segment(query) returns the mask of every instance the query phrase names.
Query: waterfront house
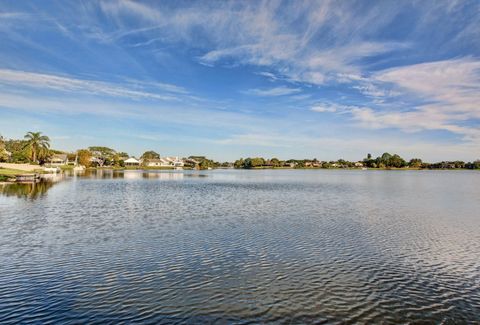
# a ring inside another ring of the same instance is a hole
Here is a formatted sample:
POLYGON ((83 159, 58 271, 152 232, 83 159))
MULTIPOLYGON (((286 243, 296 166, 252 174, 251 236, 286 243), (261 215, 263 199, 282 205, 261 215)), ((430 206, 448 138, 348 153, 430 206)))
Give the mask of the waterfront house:
POLYGON ((183 159, 184 165, 184 166, 197 169, 199 168, 201 161, 197 159, 190 157, 189 158, 183 159))
POLYGON ((146 159, 143 161, 143 165, 147 167, 161 167, 162 165, 162 159, 146 159))
POLYGON ((164 159, 170 163, 170 165, 177 168, 178 167, 184 167, 184 164, 183 160, 179 159, 179 157, 165 157, 164 159))
POLYGON ((94 166, 101 166, 99 167, 103 166, 104 160, 98 157, 94 157, 96 156, 90 158, 90 163, 94 166))
POLYGON ((356 162, 355 165, 355 167, 360 167, 358 168, 363 167, 363 163, 360 162, 356 162))
POLYGON ((163 157, 165 158, 153 159, 149 159, 144 161, 143 165, 147 167, 168 167, 172 168, 183 167, 184 165, 184 161, 178 157, 163 157))
POLYGON ((68 161, 68 159, 67 154, 54 154, 49 160, 49 165, 52 166, 60 166, 67 165, 68 161))
POLYGON ((126 167, 136 167, 140 166, 140 161, 133 157, 132 157, 125 160, 124 163, 126 167))
POLYGON ((321 167, 321 162, 316 159, 312 160, 305 160, 304 162, 304 166, 307 168, 317 168, 321 167))
POLYGON ((160 159, 149 159, 145 160, 144 165, 144 166, 149 167, 172 167, 171 162, 163 158, 158 158, 160 159))

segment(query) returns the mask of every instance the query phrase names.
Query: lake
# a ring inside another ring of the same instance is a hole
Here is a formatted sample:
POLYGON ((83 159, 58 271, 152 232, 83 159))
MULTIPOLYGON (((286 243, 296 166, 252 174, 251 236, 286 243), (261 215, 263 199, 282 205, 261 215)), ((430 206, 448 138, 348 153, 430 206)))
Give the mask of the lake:
POLYGON ((160 324, 181 323, 247 324, 252 323, 405 323, 409 322, 464 323, 480 322, 480 172, 470 171, 293 170, 213 170, 176 172, 102 171, 65 177, 34 185, 0 185, 0 323, 115 323, 135 322, 160 324))

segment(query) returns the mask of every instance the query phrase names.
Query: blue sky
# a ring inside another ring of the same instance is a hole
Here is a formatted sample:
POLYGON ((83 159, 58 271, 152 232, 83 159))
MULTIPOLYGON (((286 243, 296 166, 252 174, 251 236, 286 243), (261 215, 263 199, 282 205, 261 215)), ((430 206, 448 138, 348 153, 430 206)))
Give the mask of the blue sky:
POLYGON ((0 134, 8 138, 20 138, 28 131, 41 131, 50 136, 55 149, 71 150, 96 145, 108 146, 137 156, 150 148, 164 155, 205 154, 220 161, 249 156, 360 160, 369 152, 376 156, 386 151, 398 153, 406 158, 419 157, 432 161, 446 159, 474 160, 480 157, 480 1, 472 1, 180 1, 0 1, 0 134))

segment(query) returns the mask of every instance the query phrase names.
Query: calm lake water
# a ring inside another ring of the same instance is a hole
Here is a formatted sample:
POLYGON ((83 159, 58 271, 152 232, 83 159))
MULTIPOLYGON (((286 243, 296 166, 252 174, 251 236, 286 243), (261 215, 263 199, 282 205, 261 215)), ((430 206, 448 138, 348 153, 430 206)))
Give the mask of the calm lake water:
POLYGON ((480 322, 480 171, 399 171, 289 170, 251 171, 217 170, 201 172, 99 172, 36 185, 0 185, 0 323, 103 323, 107 322, 244 324, 251 323, 403 323, 412 322, 457 323, 480 322))

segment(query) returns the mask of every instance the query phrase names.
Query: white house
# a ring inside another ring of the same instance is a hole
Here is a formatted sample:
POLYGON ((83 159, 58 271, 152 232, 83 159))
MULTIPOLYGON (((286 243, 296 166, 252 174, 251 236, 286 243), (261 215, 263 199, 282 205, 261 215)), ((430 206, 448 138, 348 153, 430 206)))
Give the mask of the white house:
POLYGON ((168 162, 163 159, 159 158, 161 159, 146 159, 144 165, 147 167, 163 167, 168 166, 168 162))
POLYGON ((150 167, 172 167, 170 168, 182 167, 185 165, 184 164, 183 160, 182 160, 177 157, 163 157, 165 158, 155 159, 148 159, 144 164, 145 166, 150 167))
POLYGON ((164 159, 168 161, 169 162, 171 166, 176 167, 184 167, 184 163, 183 160, 179 159, 179 157, 165 157, 164 159))
POLYGON ((133 166, 135 167, 140 166, 140 161, 133 157, 129 158, 124 161, 125 166, 130 167, 128 166, 133 166))
POLYGON ((49 160, 49 165, 54 166, 58 166, 65 165, 68 163, 68 159, 66 154, 54 154, 49 160))

